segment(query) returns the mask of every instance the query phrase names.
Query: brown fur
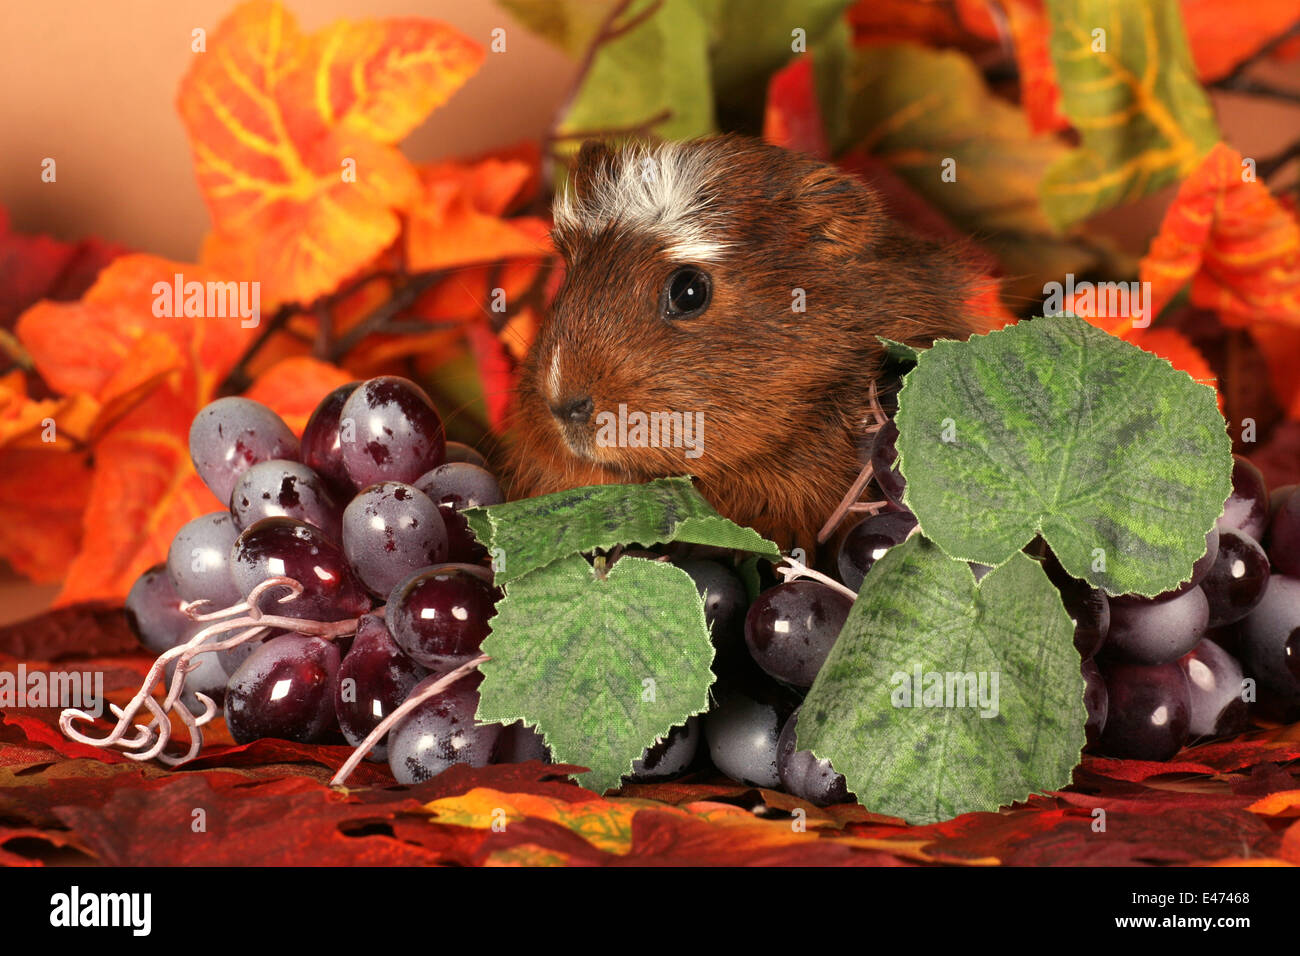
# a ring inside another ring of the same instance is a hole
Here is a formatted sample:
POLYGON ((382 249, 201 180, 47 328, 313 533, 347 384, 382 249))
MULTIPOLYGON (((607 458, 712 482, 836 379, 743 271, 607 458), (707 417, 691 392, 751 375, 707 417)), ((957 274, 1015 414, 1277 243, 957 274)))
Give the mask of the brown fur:
MULTIPOLYGON (((663 256, 663 243, 635 230, 611 226, 594 235, 558 230, 554 239, 567 264, 566 277, 522 371, 507 479, 511 497, 533 496, 587 484, 642 481, 661 476, 693 474, 700 493, 733 522, 754 527, 782 544, 808 546, 859 471, 862 422, 869 420, 868 389, 885 359, 877 334, 919 346, 940 338, 964 338, 979 326, 966 312, 969 277, 957 255, 908 234, 883 214, 875 193, 859 180, 825 163, 747 138, 727 136, 697 142, 725 158, 728 174, 710 198, 709 212, 725 225, 719 238, 735 246, 715 263, 698 263, 713 279, 712 305, 696 318, 669 322, 659 314, 661 288, 678 263, 663 256), (545 395, 548 369, 537 367, 558 346, 565 393, 591 395, 597 412, 628 410, 704 412, 704 455, 688 460, 680 448, 595 448, 595 418, 586 429, 566 425, 582 456, 565 441, 545 395), (806 313, 792 312, 792 289, 806 291, 806 313)), ((579 196, 610 153, 605 146, 588 143, 580 154, 574 179, 579 196)))

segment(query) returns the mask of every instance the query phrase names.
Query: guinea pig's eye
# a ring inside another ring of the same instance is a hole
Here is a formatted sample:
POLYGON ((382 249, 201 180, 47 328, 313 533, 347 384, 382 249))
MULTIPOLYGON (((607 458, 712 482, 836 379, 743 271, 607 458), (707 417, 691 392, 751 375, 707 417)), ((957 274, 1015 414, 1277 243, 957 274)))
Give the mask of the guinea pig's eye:
POLYGON ((708 274, 697 268, 690 266, 685 266, 674 271, 668 279, 664 289, 661 304, 661 311, 664 317, 670 319, 683 319, 698 316, 708 307, 711 297, 711 280, 708 274))

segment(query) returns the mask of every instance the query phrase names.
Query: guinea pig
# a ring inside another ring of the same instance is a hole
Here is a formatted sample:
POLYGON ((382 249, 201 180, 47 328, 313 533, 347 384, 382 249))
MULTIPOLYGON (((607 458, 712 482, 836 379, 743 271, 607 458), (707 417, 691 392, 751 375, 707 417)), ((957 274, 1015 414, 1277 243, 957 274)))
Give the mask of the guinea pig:
POLYGON ((880 198, 865 182, 831 165, 745 136, 725 135, 692 141, 629 145, 619 150, 588 141, 579 152, 568 189, 554 204, 553 240, 566 265, 563 281, 522 367, 506 474, 510 497, 534 496, 588 484, 641 482, 663 476, 692 475, 699 492, 723 515, 778 542, 808 548, 861 469, 865 426, 871 423, 870 386, 882 378, 887 357, 877 335, 920 346, 985 328, 966 308, 974 277, 958 251, 910 234, 884 214, 880 198))

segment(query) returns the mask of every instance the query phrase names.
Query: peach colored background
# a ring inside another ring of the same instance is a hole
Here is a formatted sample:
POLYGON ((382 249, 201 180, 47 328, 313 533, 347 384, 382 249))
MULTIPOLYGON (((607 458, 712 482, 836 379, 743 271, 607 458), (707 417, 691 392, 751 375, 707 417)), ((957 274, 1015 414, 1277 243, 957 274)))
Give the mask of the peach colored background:
MULTIPOLYGON (((95 235, 182 261, 194 259, 209 221, 195 184, 187 141, 174 105, 175 89, 190 60, 191 30, 203 26, 211 33, 236 0, 41 0, 32 4, 6 0, 0 38, 0 198, 18 231, 50 234, 66 240, 95 235), (40 163, 47 156, 57 160, 58 180, 53 185, 40 182, 40 163)), ((486 46, 493 28, 506 28, 507 52, 489 53, 482 69, 403 144, 406 154, 417 160, 473 153, 525 139, 537 139, 547 130, 577 71, 574 63, 521 28, 492 0, 288 0, 303 29, 311 31, 339 18, 418 16, 445 20, 486 46)), ((1247 155, 1266 157, 1300 133, 1300 107, 1280 107, 1247 96, 1214 96, 1224 136, 1247 155)), ((1135 206, 1108 212, 1102 219, 1122 244, 1138 254, 1173 191, 1168 190, 1135 206)), ((25 583, 0 563, 0 624, 41 610, 57 589, 25 583)), ((1268 67, 1259 76, 1300 89, 1300 64, 1268 67)), ((1294 179, 1296 163, 1280 181, 1294 179)))

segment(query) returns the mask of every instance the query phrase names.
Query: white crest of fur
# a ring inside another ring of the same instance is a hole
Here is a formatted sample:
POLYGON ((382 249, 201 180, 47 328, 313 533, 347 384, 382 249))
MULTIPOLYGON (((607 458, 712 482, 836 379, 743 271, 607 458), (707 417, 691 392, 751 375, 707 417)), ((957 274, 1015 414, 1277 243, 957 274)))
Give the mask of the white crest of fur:
POLYGON ((720 227, 701 192, 721 175, 714 153, 705 143, 630 144, 617 154, 612 175, 604 173, 597 177, 585 197, 576 196, 572 185, 555 201, 553 213, 557 226, 593 233, 615 223, 648 232, 666 243, 666 254, 673 259, 706 261, 718 258, 728 246, 719 239, 720 227))

